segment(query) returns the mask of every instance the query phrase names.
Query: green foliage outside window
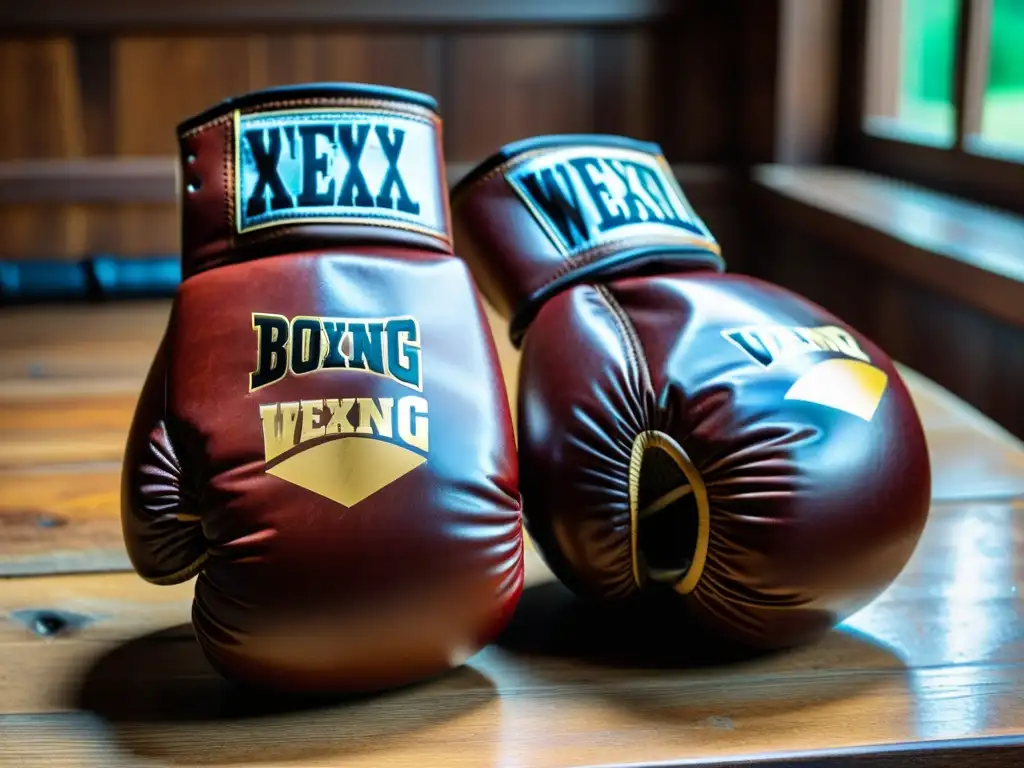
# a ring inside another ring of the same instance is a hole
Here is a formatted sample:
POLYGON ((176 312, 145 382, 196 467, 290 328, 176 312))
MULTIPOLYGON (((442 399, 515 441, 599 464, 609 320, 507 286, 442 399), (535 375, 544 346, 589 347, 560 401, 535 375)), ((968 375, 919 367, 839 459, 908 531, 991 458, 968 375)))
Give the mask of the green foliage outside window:
MULTIPOLYGON (((958 0, 903 0, 903 58, 900 109, 901 122, 950 142, 954 134, 953 87, 958 0)), ((982 135, 989 140, 1024 145, 1024 0, 993 0, 993 8, 988 85, 984 100, 982 135)))

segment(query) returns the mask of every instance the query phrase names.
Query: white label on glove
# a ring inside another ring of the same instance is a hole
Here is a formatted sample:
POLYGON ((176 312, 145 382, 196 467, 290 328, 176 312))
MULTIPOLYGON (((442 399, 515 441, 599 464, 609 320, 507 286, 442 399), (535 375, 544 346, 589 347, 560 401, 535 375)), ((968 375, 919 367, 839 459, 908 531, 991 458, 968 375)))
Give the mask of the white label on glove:
POLYGON ((449 241, 446 186, 441 171, 436 122, 424 116, 382 110, 319 108, 235 115, 236 228, 239 233, 272 226, 302 222, 374 225, 412 230, 449 241))
POLYGON ((543 152, 515 164, 506 174, 506 178, 563 255, 577 254, 604 244, 634 240, 688 244, 718 252, 719 248, 710 232, 690 206, 663 157, 629 149, 604 146, 579 146, 543 152))

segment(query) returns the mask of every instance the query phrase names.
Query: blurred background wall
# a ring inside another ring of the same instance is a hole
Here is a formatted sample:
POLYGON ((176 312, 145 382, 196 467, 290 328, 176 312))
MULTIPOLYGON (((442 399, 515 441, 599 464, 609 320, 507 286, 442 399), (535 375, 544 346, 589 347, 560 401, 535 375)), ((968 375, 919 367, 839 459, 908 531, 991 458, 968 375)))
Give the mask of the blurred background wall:
MULTIPOLYGON (((757 99, 770 101, 777 3, 726 2, 682 3, 648 2, 415 2, 259 3, 208 2, 152 4, 181 9, 150 13, 138 3, 55 3, 49 19, 35 12, 19 32, 0 41, 0 159, 163 158, 175 154, 174 126, 178 121, 230 95, 267 86, 301 81, 342 80, 377 82, 425 91, 438 98, 443 111, 447 158, 455 176, 508 141, 547 132, 609 132, 660 141, 673 162, 710 166, 689 170, 692 191, 725 238, 734 225, 720 195, 727 166, 771 157, 771 131, 760 129, 757 99)), ((130 205, 50 208, 6 206, 1 256, 70 255, 97 249, 140 254, 174 251, 177 242, 173 206, 130 205)), ((145 173, 138 163, 121 171, 145 173)))
POLYGON ((1024 98, 1024 0, 435 0, 429 3, 410 0, 175 0, 33 0, 0 6, 0 260, 79 259, 92 253, 149 256, 174 255, 178 244, 173 167, 175 123, 225 97, 269 85, 318 80, 370 81, 423 90, 438 98, 443 113, 450 182, 504 142, 549 132, 617 132, 661 143, 690 199, 721 241, 732 270, 764 276, 805 293, 875 337, 890 353, 951 389, 1020 435, 1024 430, 1024 98))

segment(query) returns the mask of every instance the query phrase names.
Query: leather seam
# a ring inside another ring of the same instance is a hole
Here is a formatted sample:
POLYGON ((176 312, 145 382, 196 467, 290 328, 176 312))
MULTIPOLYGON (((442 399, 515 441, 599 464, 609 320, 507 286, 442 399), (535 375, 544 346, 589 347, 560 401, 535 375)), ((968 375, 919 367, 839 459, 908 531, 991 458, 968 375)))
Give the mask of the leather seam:
MULTIPOLYGON (((647 361, 637 335, 624 310, 605 285, 596 285, 594 289, 607 306, 617 324, 632 365, 636 368, 641 387, 644 391, 641 395, 641 435, 648 431, 649 427, 643 395, 652 389, 647 361)), ((630 535, 630 569, 636 585, 640 587, 639 566, 637 551, 637 529, 631 510, 630 535)))
MULTIPOLYGON (((653 390, 648 363, 638 336, 633 325, 629 320, 624 310, 605 285, 593 286, 602 298, 617 321, 631 361, 637 370, 641 386, 647 394, 653 390)), ((647 421, 645 413, 643 421, 647 421)))
MULTIPOLYGON (((504 162, 495 167, 463 189, 458 196, 460 200, 468 190, 472 189, 504 173, 519 164, 536 156, 548 153, 549 149, 539 149, 526 152, 504 162)), ((457 203, 453 201, 453 209, 457 203)))
POLYGON ((327 107, 336 106, 362 107, 368 109, 385 109, 433 125, 438 123, 439 117, 433 112, 410 105, 405 109, 396 101, 352 98, 308 98, 300 99, 274 101, 245 108, 233 110, 210 121, 190 129, 182 134, 181 138, 188 138, 225 122, 233 121, 235 112, 246 114, 258 113, 269 110, 292 107, 315 106, 327 107))
POLYGON ((234 169, 234 151, 235 143, 238 139, 234 132, 234 122, 232 119, 228 134, 223 144, 224 161, 222 165, 225 213, 226 217, 226 225, 230 233, 230 239, 234 244, 235 232, 235 217, 236 213, 234 204, 235 192, 233 181, 234 169))
MULTIPOLYGON (((311 224, 290 222, 291 223, 268 227, 262 232, 257 234, 245 233, 235 233, 232 225, 232 245, 244 244, 248 245, 269 242, 292 234, 295 228, 307 227, 311 224)), ((450 249, 452 244, 450 238, 441 235, 424 229, 416 228, 394 221, 385 221, 361 220, 357 222, 348 222, 344 226, 364 226, 387 230, 392 229, 432 238, 443 244, 450 249)), ((327 226, 342 226, 344 225, 327 222, 318 222, 314 220, 312 225, 327 226)))
POLYGON ((170 574, 149 578, 150 583, 163 586, 178 584, 186 581, 198 573, 208 559, 210 552, 208 548, 192 562, 186 566, 170 574))
POLYGON ((681 245, 678 241, 670 238, 646 238, 639 241, 624 237, 600 245, 591 249, 575 253, 563 254, 563 260, 558 269, 550 275, 547 279, 534 289, 534 293, 545 289, 560 278, 576 269, 587 266, 600 259, 622 250, 622 246, 626 244, 637 248, 665 246, 669 247, 681 245))

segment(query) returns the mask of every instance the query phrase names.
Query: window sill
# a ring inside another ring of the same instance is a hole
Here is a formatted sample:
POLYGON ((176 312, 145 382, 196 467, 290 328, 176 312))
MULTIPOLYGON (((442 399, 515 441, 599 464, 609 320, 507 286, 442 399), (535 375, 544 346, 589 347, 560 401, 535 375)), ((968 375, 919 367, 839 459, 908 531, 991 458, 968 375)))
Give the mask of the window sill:
POLYGON ((821 240, 868 259, 898 274, 951 296, 1015 326, 1024 326, 1024 218, 898 181, 850 168, 766 165, 754 169, 753 184, 773 221, 792 223, 821 240))

